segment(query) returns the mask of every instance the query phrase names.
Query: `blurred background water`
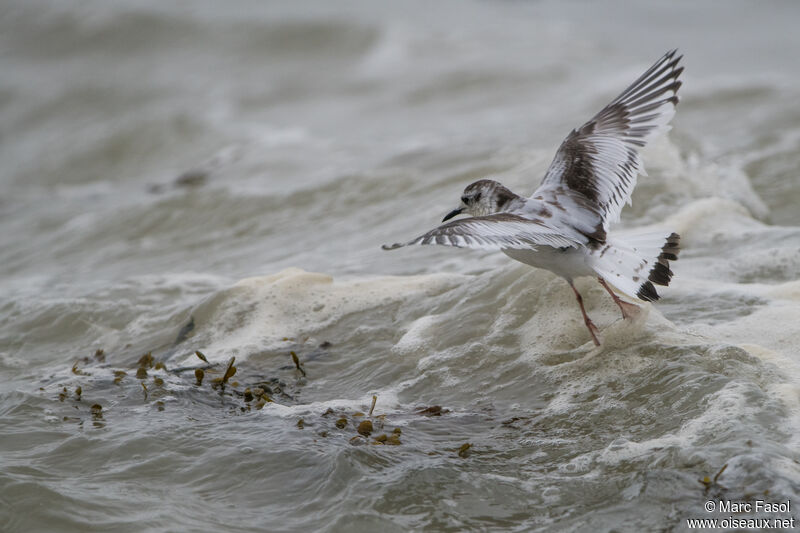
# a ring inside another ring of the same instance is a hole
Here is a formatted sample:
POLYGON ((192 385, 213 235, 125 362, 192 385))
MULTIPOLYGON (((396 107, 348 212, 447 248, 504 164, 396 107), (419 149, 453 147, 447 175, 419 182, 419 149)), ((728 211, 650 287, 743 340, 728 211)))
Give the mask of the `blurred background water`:
POLYGON ((5 0, 0 7, 0 518, 3 531, 175 531, 630 530, 681 529, 685 517, 706 517, 701 505, 710 497, 792 499, 800 493, 800 208, 800 85, 798 3, 458 2, 113 2, 97 0, 5 0), (594 352, 567 284, 548 273, 513 263, 502 254, 428 247, 385 253, 378 247, 425 232, 456 204, 465 184, 490 176, 527 195, 535 188, 564 135, 596 112, 661 55, 675 46, 685 54, 686 73, 674 129, 645 152, 646 168, 621 227, 664 223, 683 234, 683 250, 672 285, 640 321, 623 323, 604 291, 590 279, 579 284, 606 343, 594 352), (211 387, 233 356, 238 371, 224 386, 211 387), (697 481, 727 465, 710 488, 697 481), (358 436, 364 419, 374 424, 371 436, 358 436), (207 378, 197 386, 194 368, 204 366, 207 378))

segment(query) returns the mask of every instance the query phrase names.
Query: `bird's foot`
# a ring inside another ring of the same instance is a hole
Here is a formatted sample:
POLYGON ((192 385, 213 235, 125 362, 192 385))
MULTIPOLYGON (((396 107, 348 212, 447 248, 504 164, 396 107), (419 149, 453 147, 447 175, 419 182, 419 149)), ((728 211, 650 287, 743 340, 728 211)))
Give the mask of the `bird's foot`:
POLYGON ((586 325, 590 332, 593 342, 597 346, 602 345, 598 339, 599 330, 590 319, 589 320, 587 316, 586 322, 585 320, 586 325))
POLYGON ((620 309, 622 313, 623 319, 633 319, 641 313, 641 306, 636 304, 624 301, 620 299, 616 299, 616 302, 620 309))

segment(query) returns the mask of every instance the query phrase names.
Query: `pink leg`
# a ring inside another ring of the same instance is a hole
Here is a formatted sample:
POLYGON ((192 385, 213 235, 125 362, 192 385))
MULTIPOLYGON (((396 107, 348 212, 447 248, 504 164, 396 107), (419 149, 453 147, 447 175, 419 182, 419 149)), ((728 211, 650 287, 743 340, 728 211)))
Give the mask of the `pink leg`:
POLYGON ((570 285, 575 295, 579 305, 586 325, 590 332, 593 341, 596 346, 600 346, 600 343, 597 337, 598 330, 591 320, 586 312, 583 304, 583 300, 580 294, 574 286, 570 280, 570 285))
POLYGON ((617 296, 608 285, 603 278, 598 277, 599 283, 606 289, 620 309, 622 313, 623 319, 628 319, 634 317, 640 310, 640 306, 624 301, 617 296))

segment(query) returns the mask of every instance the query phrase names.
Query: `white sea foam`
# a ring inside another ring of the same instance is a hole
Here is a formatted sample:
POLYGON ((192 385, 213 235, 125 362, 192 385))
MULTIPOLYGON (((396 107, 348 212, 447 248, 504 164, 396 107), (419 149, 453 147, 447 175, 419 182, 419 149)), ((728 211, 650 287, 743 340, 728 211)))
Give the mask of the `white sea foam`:
POLYGON ((284 530, 602 530, 675 528, 681 516, 699 516, 703 479, 728 464, 717 488, 733 500, 757 493, 794 501, 800 491, 800 284, 798 73, 789 67, 798 48, 796 5, 742 4, 728 11, 694 2, 672 5, 673 16, 657 16, 649 3, 439 3, 435 10, 371 2, 250 3, 235 11, 220 3, 114 2, 99 0, 7 0, 9 17, 0 17, 4 47, 0 107, 4 128, 0 204, 0 427, 4 428, 0 458, 0 521, 8 531, 118 529, 264 529, 264 518, 284 530), (594 350, 569 286, 556 276, 487 253, 429 247, 387 254, 378 245, 429 230, 450 210, 466 183, 495 177, 525 196, 534 190, 564 135, 587 119, 646 67, 677 34, 687 65, 674 129, 643 153, 646 168, 619 228, 664 227, 681 232, 683 249, 670 287, 634 321, 626 322, 604 290, 592 278, 577 280, 604 344, 594 350), (374 393, 388 426, 403 425, 402 446, 351 446, 352 424, 340 431, 323 411, 367 412, 374 393), (196 348, 218 363, 236 354, 239 371, 224 391, 174 369, 196 348), (255 383, 274 384, 274 403, 250 412, 239 392, 255 383), (135 359, 149 350, 168 366, 139 381, 132 373, 135 359), (439 417, 422 416, 416 408, 435 404, 451 411, 439 417), (195 329, 176 347, 173 341, 192 315, 195 329), (176 177, 194 169, 202 178, 182 187, 176 177), (296 372, 288 351, 296 351, 308 376, 296 372), (101 421, 89 411, 95 401, 104 407, 101 421), (97 347, 106 349, 105 363, 91 357, 97 347), (456 453, 465 442, 473 445, 467 458, 456 453))
POLYGON ((194 314, 197 334, 192 340, 192 344, 203 346, 210 356, 219 362, 233 354, 242 359, 251 354, 286 347, 287 338, 296 341, 315 335, 351 314, 373 310, 380 313, 383 308, 418 297, 430 296, 451 288, 460 283, 465 277, 459 275, 435 274, 420 276, 388 276, 335 282, 330 275, 307 272, 297 268, 290 268, 273 275, 241 280, 231 287, 220 292, 200 306, 194 314))

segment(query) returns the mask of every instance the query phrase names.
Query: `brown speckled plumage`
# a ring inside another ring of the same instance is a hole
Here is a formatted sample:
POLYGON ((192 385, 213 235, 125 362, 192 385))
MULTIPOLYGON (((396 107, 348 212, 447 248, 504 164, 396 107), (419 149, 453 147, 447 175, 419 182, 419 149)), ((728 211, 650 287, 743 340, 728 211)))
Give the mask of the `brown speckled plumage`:
POLYGON ((571 131, 559 148, 540 185, 530 198, 519 196, 495 180, 482 179, 468 185, 463 192, 461 205, 446 216, 445 221, 460 214, 467 214, 471 217, 447 222, 413 240, 383 247, 388 250, 414 244, 435 244, 460 247, 499 249, 514 259, 530 265, 548 269, 565 278, 572 287, 593 341, 598 345, 597 331, 585 311, 582 298, 571 282, 577 276, 596 275, 627 319, 635 305, 621 301, 605 280, 624 292, 645 301, 659 300, 655 285, 668 285, 673 275, 669 262, 678 259, 680 237, 675 233, 648 234, 636 237, 609 232, 611 224, 618 221, 623 206, 628 202, 642 167, 639 151, 650 139, 667 129, 678 102, 677 92, 681 85, 681 57, 673 50, 665 55, 616 98, 582 126, 571 131))

